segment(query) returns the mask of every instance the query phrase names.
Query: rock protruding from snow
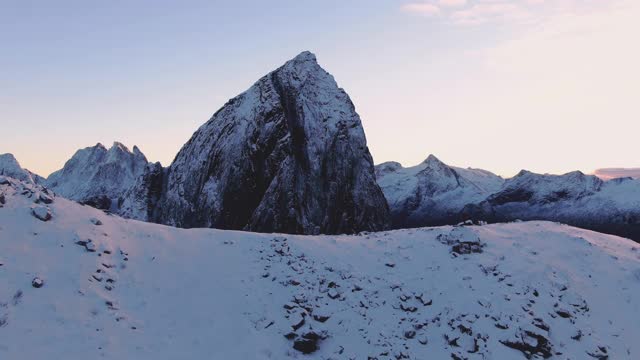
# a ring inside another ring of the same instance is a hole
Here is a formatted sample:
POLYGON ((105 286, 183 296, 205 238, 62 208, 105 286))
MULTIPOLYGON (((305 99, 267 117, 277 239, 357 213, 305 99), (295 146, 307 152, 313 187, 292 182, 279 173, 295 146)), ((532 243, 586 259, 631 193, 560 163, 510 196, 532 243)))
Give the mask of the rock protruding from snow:
POLYGON ((0 175, 10 177, 19 180, 23 181, 30 184, 38 184, 42 183, 44 179, 40 175, 35 174, 28 170, 21 167, 19 163, 16 159, 13 154, 6 153, 4 154, 0 154, 0 175))
POLYGON ((446 165, 433 155, 429 155, 427 159, 417 166, 405 168, 396 162, 386 162, 376 166, 376 175, 378 183, 382 189, 389 204, 394 228, 455 224, 464 220, 460 214, 465 205, 483 200, 490 195, 500 189, 504 181, 501 177, 484 170, 467 168, 467 169, 446 165))
POLYGON ((47 221, 51 220, 52 216, 50 209, 48 207, 40 205, 36 205, 31 208, 31 212, 33 216, 42 221, 47 221))
POLYGON ((67 161, 62 169, 53 173, 47 178, 46 183, 49 187, 64 197, 102 209, 117 210, 118 201, 133 185, 137 179, 145 170, 148 161, 135 145, 132 152, 121 143, 115 142, 109 150, 101 144, 79 150, 67 161))
POLYGON ((41 288, 44 284, 44 280, 38 277, 35 277, 32 281, 32 287, 37 288, 41 288))
POLYGON ((382 192, 375 181, 374 168, 360 119, 348 95, 336 83, 333 77, 319 66, 314 55, 309 52, 303 52, 276 70, 262 78, 247 91, 232 99, 202 125, 180 151, 168 170, 166 192, 158 207, 155 221, 181 227, 214 227, 224 229, 243 229, 252 231, 315 234, 355 233, 364 230, 380 230, 389 226, 389 211, 382 192))

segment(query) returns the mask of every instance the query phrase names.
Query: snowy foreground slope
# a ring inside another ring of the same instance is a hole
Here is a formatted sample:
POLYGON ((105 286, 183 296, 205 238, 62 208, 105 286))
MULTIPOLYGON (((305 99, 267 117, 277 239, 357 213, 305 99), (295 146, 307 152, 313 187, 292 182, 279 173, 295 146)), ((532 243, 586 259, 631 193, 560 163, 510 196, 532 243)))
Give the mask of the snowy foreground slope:
POLYGON ((119 218, 53 195, 37 187, 0 177, 0 308, 0 359, 205 359, 274 359, 293 358, 332 359, 500 359, 537 358, 580 359, 640 359, 640 247, 629 240, 547 222, 532 222, 482 226, 426 228, 344 236, 287 236, 204 229, 187 230, 119 218))

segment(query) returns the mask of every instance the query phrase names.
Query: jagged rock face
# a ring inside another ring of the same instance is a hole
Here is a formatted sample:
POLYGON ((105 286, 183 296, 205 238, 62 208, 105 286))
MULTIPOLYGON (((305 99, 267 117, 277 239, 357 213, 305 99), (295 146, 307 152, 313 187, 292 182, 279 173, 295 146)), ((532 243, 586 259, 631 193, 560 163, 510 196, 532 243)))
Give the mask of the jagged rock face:
POLYGON ((44 179, 40 175, 35 174, 28 170, 21 167, 19 163, 12 154, 8 153, 0 154, 0 175, 11 177, 31 184, 38 184, 42 183, 44 179))
POLYGON ((394 228, 426 226, 434 226, 457 223, 464 220, 461 213, 464 206, 470 203, 481 201, 502 187, 504 180, 500 177, 487 171, 476 169, 466 169, 449 166, 443 163, 431 154, 426 160, 417 166, 404 168, 398 162, 388 162, 376 166, 376 175, 378 183, 382 189, 389 204, 394 228))
POLYGON ((159 162, 148 164, 142 175, 138 177, 134 185, 119 199, 118 210, 119 214, 124 217, 145 221, 153 218, 157 208, 157 205, 162 196, 163 188, 163 183, 165 170, 159 162))
POLYGON ((563 175, 540 175, 522 170, 518 175, 506 181, 503 189, 480 202, 466 206, 463 211, 464 217, 492 222, 500 222, 517 220, 546 220, 562 222, 572 225, 640 240, 640 181, 629 178, 616 179, 605 182, 597 177, 579 172, 573 172, 563 175))
POLYGON ((373 162, 368 150, 361 122, 347 94, 338 87, 333 77, 319 66, 313 54, 304 52, 275 71, 262 78, 246 92, 231 100, 200 128, 180 151, 168 171, 166 193, 159 207, 155 221, 182 227, 209 227, 257 231, 313 234, 320 233, 351 233, 360 231, 385 229, 389 223, 389 211, 383 195, 375 180, 373 162))
POLYGON ((107 149, 101 144, 78 150, 71 159, 66 162, 63 168, 51 174, 46 181, 47 185, 62 196, 102 209, 117 210, 118 199, 132 187, 136 180, 145 170, 148 161, 135 145, 132 152, 116 141, 111 148, 107 149))

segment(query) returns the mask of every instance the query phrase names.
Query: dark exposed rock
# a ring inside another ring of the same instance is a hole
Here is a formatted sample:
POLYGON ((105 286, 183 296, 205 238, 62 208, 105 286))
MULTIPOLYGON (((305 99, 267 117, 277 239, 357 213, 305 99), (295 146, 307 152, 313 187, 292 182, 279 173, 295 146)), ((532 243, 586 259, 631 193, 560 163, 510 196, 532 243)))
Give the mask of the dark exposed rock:
POLYGON ((415 312, 417 311, 417 307, 409 305, 401 304, 400 303, 400 308, 402 311, 409 312, 415 312))
POLYGON ((33 206, 31 210, 32 215, 38 219, 42 221, 48 221, 52 219, 52 215, 50 210, 46 207, 42 206, 33 206))
POLYGON ((303 353, 304 354, 309 354, 314 352, 318 350, 318 346, 317 345, 318 341, 313 339, 299 338, 294 341, 294 343, 293 348, 303 353))
POLYGON ((323 332, 321 332, 310 331, 305 333, 300 337, 296 338, 294 342, 293 348, 305 354, 309 354, 314 352, 318 350, 318 344, 322 339, 326 338, 326 334, 323 332))
POLYGON ((161 163, 157 162, 148 164, 141 175, 137 179, 132 188, 131 188, 119 198, 119 213, 125 217, 146 221, 153 220, 157 211, 158 203, 162 196, 166 170, 162 168, 161 163))
POLYGON ((35 277, 32 281, 32 287, 37 288, 41 288, 44 284, 44 280, 38 277, 35 277))
POLYGON ((608 351, 606 346, 598 346, 595 350, 591 351, 587 351, 587 355, 588 355, 593 358, 600 360, 608 360, 609 358, 608 351))
POLYGON ((340 293, 336 290, 334 289, 330 289, 328 292, 328 296, 332 299, 338 299, 340 297, 340 293))
POLYGON ((231 100, 197 131, 179 152, 166 174, 166 190, 152 220, 181 227, 213 227, 225 229, 243 229, 252 231, 315 234, 353 233, 386 229, 390 223, 387 203, 375 180, 373 165, 360 120, 347 94, 339 88, 332 77, 318 65, 314 55, 304 52, 275 71, 262 78, 246 92, 231 100))
POLYGON ((451 250, 453 252, 459 254, 463 254, 482 253, 482 249, 483 245, 479 242, 459 242, 459 243, 453 246, 451 250))
POLYGON ((45 204, 49 204, 53 203, 53 198, 44 193, 40 193, 38 196, 38 202, 41 202, 45 204))
POLYGON ((302 316, 301 315, 298 319, 293 321, 291 325, 291 326, 293 329, 295 331, 302 327, 305 323, 305 318, 302 316))
POLYGON ((108 210, 111 208, 112 204, 112 199, 105 195, 98 195, 96 196, 87 197, 81 202, 83 205, 87 205, 95 208, 104 210, 108 210))
POLYGON ((74 243, 81 246, 82 246, 89 252, 95 252, 96 250, 96 246, 91 239, 86 239, 88 240, 79 240, 74 243))
POLYGON ((516 339, 499 341, 504 345, 513 349, 521 351, 527 359, 531 359, 535 355, 541 356, 546 359, 551 357, 553 354, 551 344, 548 339, 541 335, 530 331, 524 331, 517 335, 516 339))

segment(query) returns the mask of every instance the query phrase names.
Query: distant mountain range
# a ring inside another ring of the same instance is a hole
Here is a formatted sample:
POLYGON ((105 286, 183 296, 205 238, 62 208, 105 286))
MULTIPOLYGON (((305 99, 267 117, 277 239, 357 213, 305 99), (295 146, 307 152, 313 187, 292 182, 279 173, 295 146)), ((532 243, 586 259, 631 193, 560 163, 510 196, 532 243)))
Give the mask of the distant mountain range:
POLYGON ((390 207, 393 227, 397 228, 454 224, 465 220, 461 215, 461 211, 467 204, 479 202, 485 199, 490 195, 500 190, 504 182, 502 178, 488 171, 476 169, 465 169, 446 165, 431 154, 427 159, 417 166, 405 168, 396 162, 387 162, 376 166, 376 174, 377 180, 383 191, 390 207))
POLYGON ((404 168, 393 162, 376 165, 377 179, 389 203, 394 228, 446 225, 466 221, 505 222, 517 220, 550 220, 607 233, 625 236, 640 242, 640 180, 629 178, 618 178, 606 181, 594 175, 586 175, 578 171, 560 175, 537 174, 523 170, 512 178, 505 180, 485 170, 459 168, 446 165, 432 155, 416 167, 404 168))
MULTIPOLYGON (((158 163, 149 163, 137 146, 130 150, 118 141, 108 149, 101 144, 78 150, 64 166, 45 179, 22 168, 11 154, 0 155, 0 174, 48 187, 64 197, 130 218, 188 228, 199 227, 304 234, 335 234, 401 228, 454 224, 468 220, 494 222, 521 220, 550 220, 628 237, 640 241, 640 181, 629 177, 607 180, 577 172, 560 175, 542 175, 524 171, 507 180, 485 170, 449 166, 431 155, 419 165, 405 168, 396 162, 387 162, 374 167, 360 119, 348 95, 318 63, 314 54, 304 52, 260 79, 245 92, 230 100, 193 134, 167 168, 158 163)), ((599 177, 610 178, 620 170, 600 170, 599 177)))
MULTIPOLYGON (((389 210, 383 194, 376 182, 373 161, 368 149, 362 124, 348 95, 337 84, 332 76, 319 66, 315 56, 309 52, 304 52, 264 77, 245 92, 230 100, 196 131, 180 151, 171 165, 165 169, 158 163, 151 165, 137 147, 130 151, 117 141, 109 150, 100 144, 80 150, 58 171, 42 182, 60 195, 95 207, 108 210, 130 218, 182 227, 212 227, 225 229, 308 234, 335 234, 388 229, 390 223, 389 210)), ((6 161, 9 175, 16 173, 17 162, 6 161)), ((28 172, 24 171, 18 175, 27 177, 28 172)))
POLYGON ((604 180, 608 180, 618 178, 630 177, 636 179, 640 179, 640 168, 603 168, 595 170, 594 175, 598 176, 604 180))

